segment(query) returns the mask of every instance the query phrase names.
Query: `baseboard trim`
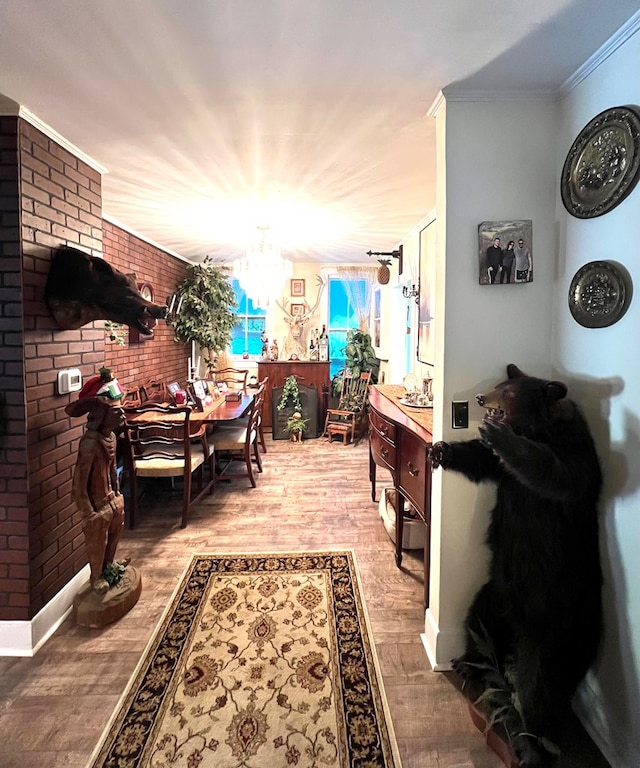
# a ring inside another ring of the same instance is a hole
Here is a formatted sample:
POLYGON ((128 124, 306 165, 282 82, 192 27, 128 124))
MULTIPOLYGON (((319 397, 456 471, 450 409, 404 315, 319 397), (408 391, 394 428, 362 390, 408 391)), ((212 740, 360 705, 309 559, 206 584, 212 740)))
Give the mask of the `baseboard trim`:
POLYGON ((47 605, 43 607, 31 621, 0 621, 0 657, 32 657, 54 633, 71 612, 74 597, 89 578, 90 570, 87 564, 47 605))
POLYGON ((429 662, 433 670, 439 672, 445 672, 452 670, 451 659, 459 655, 464 647, 464 631, 463 627, 450 631, 441 631, 431 611, 427 610, 425 616, 425 632, 421 634, 421 640, 425 649, 429 662))

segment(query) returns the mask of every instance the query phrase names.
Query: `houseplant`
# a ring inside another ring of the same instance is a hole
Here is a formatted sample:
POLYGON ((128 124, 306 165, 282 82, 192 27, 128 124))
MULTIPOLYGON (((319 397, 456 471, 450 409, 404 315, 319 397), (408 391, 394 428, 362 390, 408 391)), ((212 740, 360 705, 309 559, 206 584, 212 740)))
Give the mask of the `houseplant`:
POLYGON ((468 630, 481 661, 464 661, 465 665, 473 669, 480 679, 471 685, 466 693, 469 712, 474 725, 482 732, 489 747, 500 756, 505 765, 516 768, 518 764, 514 745, 516 741, 529 740, 541 750, 543 754, 557 756, 561 754, 559 747, 548 738, 531 733, 526 730, 519 699, 516 693, 516 682, 517 671, 512 659, 508 658, 502 666, 499 662, 493 639, 482 624, 479 632, 468 630))
POLYGON ((180 308, 171 321, 176 341, 188 343, 196 342, 201 350, 203 358, 208 367, 214 367, 218 353, 226 349, 231 343, 233 328, 237 319, 234 292, 228 277, 229 267, 216 265, 208 255, 202 263, 191 265, 186 276, 178 288, 176 296, 176 305, 180 308))
MULTIPOLYGON (((359 377, 362 372, 371 371, 371 383, 377 383, 380 362, 372 345, 371 335, 355 329, 347 331, 346 344, 343 350, 345 354, 345 368, 355 378, 359 377)), ((332 398, 339 398, 342 388, 342 370, 332 378, 332 398)))
POLYGON ((293 375, 289 375, 285 380, 280 400, 276 408, 281 411, 288 405, 290 398, 293 402, 293 409, 298 412, 302 411, 302 406, 300 400, 300 396, 297 378, 293 375))
POLYGON ((303 433, 307 425, 308 419, 302 418, 300 411, 295 411, 288 419, 284 429, 290 436, 291 442, 302 442, 303 433))

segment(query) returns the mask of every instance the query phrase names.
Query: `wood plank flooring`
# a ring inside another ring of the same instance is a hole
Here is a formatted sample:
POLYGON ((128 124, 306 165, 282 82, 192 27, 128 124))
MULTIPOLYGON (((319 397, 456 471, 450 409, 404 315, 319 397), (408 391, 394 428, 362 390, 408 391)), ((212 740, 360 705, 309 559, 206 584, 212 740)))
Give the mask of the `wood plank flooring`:
MULTIPOLYGON (((470 721, 466 704, 450 676, 431 671, 420 637, 425 625, 422 603, 422 551, 404 553, 403 570, 395 568, 394 546, 386 533, 370 495, 367 440, 347 446, 321 438, 296 444, 267 437, 267 450, 255 490, 244 479, 218 484, 215 492, 193 510, 186 530, 179 529, 181 493, 172 494, 167 480, 153 480, 141 501, 137 529, 124 532, 117 555, 130 555, 143 578, 143 592, 137 607, 116 623, 97 631, 76 626, 69 618, 33 658, 0 658, 0 765, 4 768, 84 768, 193 552, 279 552, 350 548, 355 552, 403 768, 499 768, 502 764, 470 721)), ((595 759, 563 765, 600 768, 607 765, 595 759)), ((391 485, 389 476, 379 470, 377 499, 384 485, 391 485)))

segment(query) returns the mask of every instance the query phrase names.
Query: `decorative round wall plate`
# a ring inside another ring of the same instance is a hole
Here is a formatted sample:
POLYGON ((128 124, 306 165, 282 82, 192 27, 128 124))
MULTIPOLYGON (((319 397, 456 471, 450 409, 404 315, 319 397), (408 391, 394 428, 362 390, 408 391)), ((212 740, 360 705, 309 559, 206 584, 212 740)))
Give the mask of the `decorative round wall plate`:
POLYGON ((581 325, 588 328, 597 328, 611 326, 624 315, 628 308, 631 297, 632 288, 630 278, 620 269, 610 262, 604 261, 595 261, 587 264, 577 271, 570 285, 568 301, 570 310, 575 320, 581 325))
POLYGON ((610 211, 629 195, 640 178, 640 107, 623 106, 605 110, 592 119, 582 130, 571 147, 564 163, 561 179, 561 194, 564 205, 568 212, 578 218, 594 218, 610 211))

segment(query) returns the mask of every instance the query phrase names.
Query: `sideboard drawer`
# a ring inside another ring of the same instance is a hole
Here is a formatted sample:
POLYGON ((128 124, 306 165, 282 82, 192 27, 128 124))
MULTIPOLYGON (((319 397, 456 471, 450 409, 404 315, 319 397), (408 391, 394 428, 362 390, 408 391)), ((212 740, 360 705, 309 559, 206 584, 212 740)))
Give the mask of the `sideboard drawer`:
POLYGON ((372 456, 375 462, 381 466, 385 466, 392 471, 396 471, 396 447, 385 439, 374 430, 370 430, 370 448, 372 456))
POLYGON ((378 413, 375 409, 371 408, 369 414, 371 424, 374 430, 380 435, 385 438, 394 445, 396 444, 396 425, 378 413))
POLYGON ((430 468, 428 460, 428 447, 424 442, 408 432, 403 431, 401 440, 399 468, 399 488, 425 521, 430 523, 430 499, 431 481, 430 468))

